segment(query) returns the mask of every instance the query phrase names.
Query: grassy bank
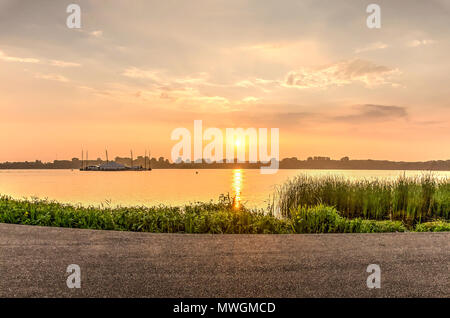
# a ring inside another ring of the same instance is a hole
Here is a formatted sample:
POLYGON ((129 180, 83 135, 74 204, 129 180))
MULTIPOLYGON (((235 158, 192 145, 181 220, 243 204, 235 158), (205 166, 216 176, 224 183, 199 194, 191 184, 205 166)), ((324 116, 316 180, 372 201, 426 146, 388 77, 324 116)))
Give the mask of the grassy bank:
POLYGON ((313 206, 298 206, 290 210, 288 217, 276 217, 272 214, 259 211, 252 211, 242 207, 238 209, 233 208, 233 202, 228 198, 223 198, 217 203, 199 203, 178 207, 159 206, 151 207, 126 207, 108 208, 86 207, 63 204, 44 200, 15 200, 3 195, 0 199, 0 222, 7 223, 62 227, 92 229, 132 231, 163 233, 245 233, 252 234, 323 233, 362 233, 385 232, 422 231, 450 231, 450 223, 445 220, 435 220, 431 222, 408 224, 398 220, 376 220, 364 219, 360 217, 350 218, 345 217, 333 207, 320 204, 313 206))
POLYGON ((399 220, 412 226, 418 222, 431 221, 438 218, 448 220, 450 216, 450 179, 438 179, 429 174, 419 177, 400 177, 392 181, 384 180, 364 180, 352 181, 346 178, 336 176, 316 177, 301 175, 294 178, 277 188, 272 209, 277 210, 283 217, 290 217, 293 211, 299 206, 313 207, 319 204, 334 206, 339 212, 341 216, 352 219, 357 218, 379 220, 399 220))

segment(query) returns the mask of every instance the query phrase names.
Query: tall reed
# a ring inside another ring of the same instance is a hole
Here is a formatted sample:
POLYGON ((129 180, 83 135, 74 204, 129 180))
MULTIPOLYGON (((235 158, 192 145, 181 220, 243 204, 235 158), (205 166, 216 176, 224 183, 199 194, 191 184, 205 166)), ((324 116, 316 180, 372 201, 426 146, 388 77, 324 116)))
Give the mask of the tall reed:
POLYGON ((450 215, 450 178, 439 179, 430 174, 413 177, 400 176, 394 180, 376 179, 352 180, 339 176, 312 177, 305 174, 302 174, 277 187, 271 209, 286 217, 290 216, 291 210, 301 206, 311 207, 321 204, 335 207, 343 217, 382 220, 402 220, 408 223, 419 222, 438 218, 449 219, 450 215))

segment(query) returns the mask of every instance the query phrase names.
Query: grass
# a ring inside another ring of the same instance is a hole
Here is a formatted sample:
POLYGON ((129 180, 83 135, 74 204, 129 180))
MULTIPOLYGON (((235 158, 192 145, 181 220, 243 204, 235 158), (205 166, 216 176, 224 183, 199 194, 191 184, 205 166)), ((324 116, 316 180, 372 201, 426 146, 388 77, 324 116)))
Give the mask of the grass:
POLYGON ((313 177, 305 175, 299 175, 277 188, 271 209, 278 212, 284 217, 291 217, 292 212, 299 206, 312 207, 321 204, 335 207, 341 216, 351 219, 357 218, 377 220, 398 220, 410 225, 437 219, 449 220, 450 214, 450 179, 437 179, 429 174, 418 177, 406 177, 402 176, 392 181, 375 179, 376 180, 361 180, 353 181, 337 176, 313 177))
MULTIPOLYGON (((393 198, 407 207, 414 205, 408 201, 412 199, 411 188, 420 196, 413 201, 415 205, 423 207, 423 189, 408 182, 401 184, 407 186, 407 196, 401 199, 397 198, 402 192, 386 183, 372 184, 356 183, 356 186, 339 179, 323 179, 329 183, 322 184, 319 180, 312 181, 304 178, 296 179, 297 183, 288 182, 283 191, 289 190, 295 201, 286 201, 289 197, 284 198, 281 202, 283 210, 284 216, 276 216, 271 212, 265 212, 261 210, 249 210, 242 206, 235 208, 233 199, 228 196, 222 196, 217 203, 198 203, 175 207, 161 205, 152 207, 86 207, 59 203, 54 201, 31 199, 18 200, 5 196, 0 196, 0 222, 5 223, 77 228, 164 233, 269 234, 322 233, 368 233, 418 231, 450 231, 450 224, 448 220, 448 210, 441 208, 448 198, 448 188, 442 188, 442 183, 433 183, 430 199, 428 206, 440 207, 429 214, 415 213, 414 222, 406 222, 401 218, 409 214, 395 213, 400 219, 392 219, 392 210, 384 211, 379 209, 374 202, 383 202, 387 197, 393 198), (309 195, 305 199, 291 190, 300 189, 300 195, 309 195), (331 195, 328 197, 314 197, 320 193, 331 195), (355 192, 369 197, 357 198, 355 192), (327 200, 341 205, 331 206, 327 200), (422 222, 426 216, 429 222, 422 222), (367 189, 375 189, 373 194, 367 189), (390 196, 385 195, 390 190, 390 196), (342 198, 338 195, 348 195, 342 198)), ((383 203, 382 207, 391 207, 391 203, 383 203)))
POLYGON ((3 195, 0 199, 0 222, 6 223, 62 227, 92 229, 131 231, 162 233, 249 233, 253 234, 262 233, 289 233, 290 228, 287 221, 259 211, 250 211, 242 207, 238 209, 233 208, 232 201, 224 197, 217 203, 198 203, 177 207, 161 206, 147 207, 127 207, 105 208, 76 206, 52 201, 34 199, 30 200, 15 200, 3 195))

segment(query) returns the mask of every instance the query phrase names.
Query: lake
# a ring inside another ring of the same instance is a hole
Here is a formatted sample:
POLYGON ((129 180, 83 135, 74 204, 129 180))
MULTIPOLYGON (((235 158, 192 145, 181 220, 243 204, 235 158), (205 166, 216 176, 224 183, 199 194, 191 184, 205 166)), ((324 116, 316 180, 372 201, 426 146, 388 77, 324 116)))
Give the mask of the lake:
MULTIPOLYGON (((191 202, 217 200, 221 194, 229 194, 238 198, 247 206, 253 208, 265 208, 276 185, 280 185, 289 178, 299 174, 307 174, 312 176, 331 175, 341 175, 352 179, 369 178, 395 178, 404 173, 403 171, 387 170, 281 170, 272 175, 261 175, 259 169, 203 169, 199 170, 187 169, 156 169, 152 171, 138 172, 134 171, 114 172, 102 172, 70 170, 0 170, 0 194, 5 194, 16 198, 31 197, 46 198, 66 203, 79 203, 85 205, 93 205, 108 204, 112 206, 120 205, 125 206, 166 204, 167 205, 179 205, 191 202)), ((437 171, 432 174, 441 177, 450 177, 450 171, 443 172, 437 171)), ((424 173, 420 171, 406 171, 406 176, 415 176, 424 173)))

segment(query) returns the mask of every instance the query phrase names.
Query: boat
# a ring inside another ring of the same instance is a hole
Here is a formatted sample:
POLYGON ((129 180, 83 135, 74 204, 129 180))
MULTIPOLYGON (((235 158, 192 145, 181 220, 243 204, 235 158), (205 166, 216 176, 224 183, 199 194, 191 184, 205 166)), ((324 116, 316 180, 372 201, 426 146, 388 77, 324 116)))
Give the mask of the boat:
POLYGON ((82 150, 82 161, 80 171, 151 171, 152 169, 150 163, 147 169, 147 159, 146 155, 144 161, 145 159, 144 168, 142 165, 138 166, 133 166, 133 155, 131 151, 131 162, 130 167, 117 162, 108 160, 108 153, 106 150, 106 162, 99 165, 88 165, 88 159, 86 159, 86 164, 84 164, 84 153, 82 150))

